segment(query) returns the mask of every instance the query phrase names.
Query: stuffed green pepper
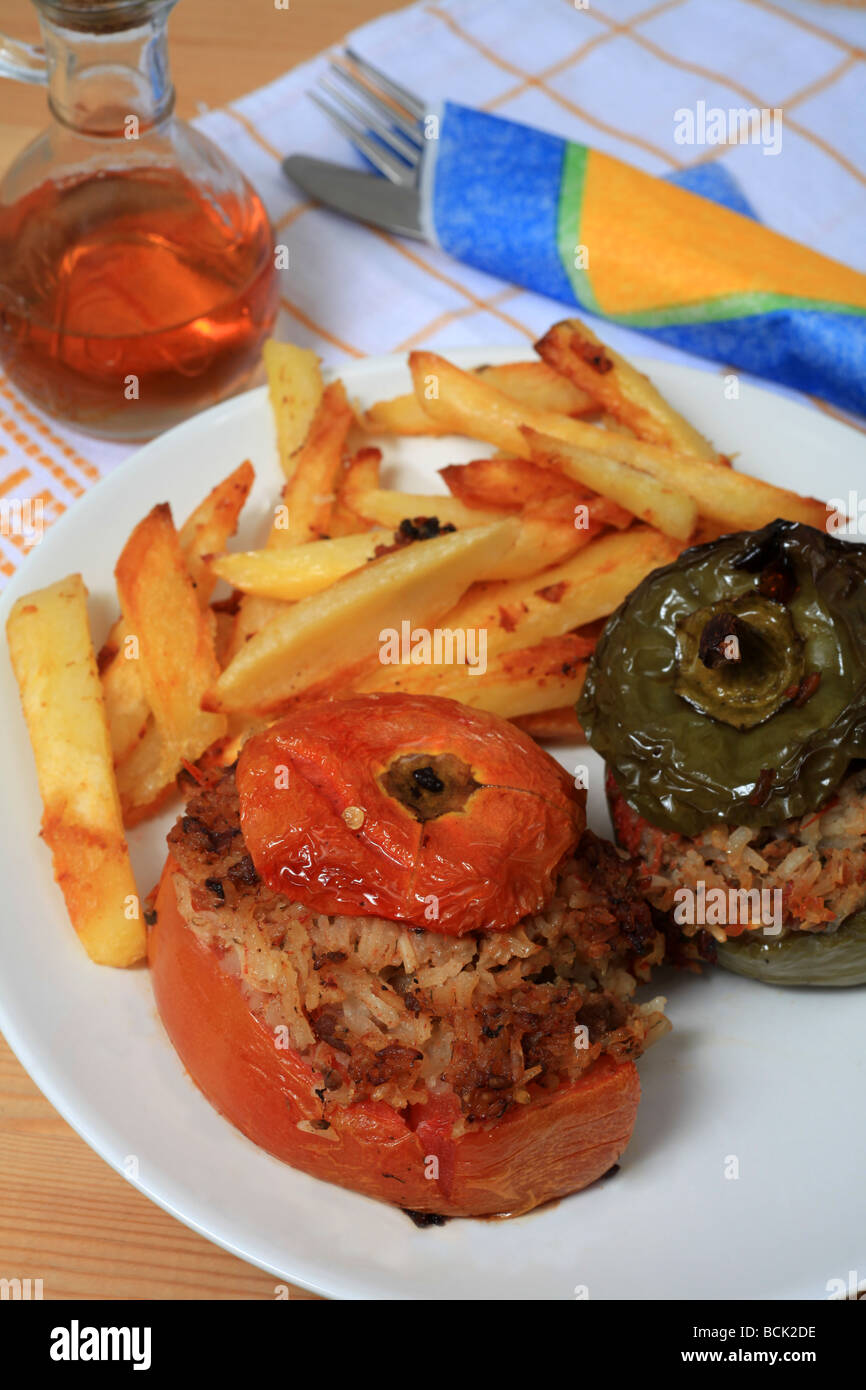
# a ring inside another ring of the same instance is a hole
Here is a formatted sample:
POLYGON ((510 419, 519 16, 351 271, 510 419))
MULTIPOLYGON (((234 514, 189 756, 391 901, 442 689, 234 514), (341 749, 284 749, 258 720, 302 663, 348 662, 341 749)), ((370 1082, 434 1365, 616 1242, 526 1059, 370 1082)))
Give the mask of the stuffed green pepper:
POLYGON ((776 521, 756 532, 733 534, 691 549, 644 579, 609 620, 590 664, 578 712, 590 744, 607 761, 609 798, 617 840, 649 870, 649 898, 690 943, 731 970, 777 985, 852 985, 866 980, 866 545, 849 543, 799 523, 776 521))

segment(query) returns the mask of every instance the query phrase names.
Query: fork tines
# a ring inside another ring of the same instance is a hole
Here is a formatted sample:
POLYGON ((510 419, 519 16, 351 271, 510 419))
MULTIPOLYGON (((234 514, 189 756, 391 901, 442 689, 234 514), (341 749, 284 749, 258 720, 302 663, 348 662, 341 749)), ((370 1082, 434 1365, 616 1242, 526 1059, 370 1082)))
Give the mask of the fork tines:
POLYGON ((318 90, 311 91, 310 96, 336 126, 378 171, 395 183, 412 185, 416 183, 424 140, 420 122, 427 110, 421 101, 351 49, 346 49, 344 61, 330 63, 331 77, 321 78, 318 90))

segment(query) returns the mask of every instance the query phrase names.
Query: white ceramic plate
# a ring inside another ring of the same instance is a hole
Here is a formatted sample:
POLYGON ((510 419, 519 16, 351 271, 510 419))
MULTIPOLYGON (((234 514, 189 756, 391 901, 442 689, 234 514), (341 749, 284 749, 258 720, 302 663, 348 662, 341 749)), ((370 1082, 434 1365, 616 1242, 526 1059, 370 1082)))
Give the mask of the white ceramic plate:
MULTIPOLYGON (((571 1300, 582 1286, 592 1298, 823 1298, 832 1279, 866 1278, 866 1185, 863 1181, 866 1069, 861 1042, 864 995, 861 990, 776 990, 720 972, 699 978, 666 972, 656 988, 667 991, 674 1031, 640 1063, 643 1099, 634 1136, 617 1175, 548 1209, 514 1221, 456 1221, 420 1231, 400 1212, 293 1171, 256 1148, 213 1111, 186 1076, 158 1021, 145 968, 117 973, 88 963, 69 925, 38 830, 40 806, 29 745, 6 652, 0 656, 0 755, 5 789, 1 817, 0 1026, 27 1070, 57 1109, 115 1169, 137 1159, 137 1186, 185 1223, 276 1276, 338 1298, 571 1300)), ((264 388, 203 413, 147 446, 79 502, 44 538, 0 599, 0 620, 18 595, 80 569, 89 587, 97 644, 114 616, 113 564, 129 531, 154 503, 168 499, 181 519, 211 486, 247 456, 258 474, 240 543, 255 545, 278 487, 278 467, 264 388)), ((675 406, 749 470, 772 481, 822 496, 844 496, 861 481, 864 442, 856 433, 785 398, 742 385, 738 400, 726 400, 722 376, 653 361, 642 364, 675 406)), ((478 446, 447 440, 406 440, 388 449, 386 482, 417 491, 442 490, 435 468, 478 455, 478 446)), ((342 372, 349 394, 368 402, 409 389, 403 359, 383 358, 353 364, 342 372)), ((143 889, 157 879, 171 816, 133 831, 132 853, 143 889)), ((563 763, 590 762, 591 825, 606 833, 601 762, 577 748, 560 751, 563 763)), ((453 353, 462 365, 515 359, 511 349, 453 353)))

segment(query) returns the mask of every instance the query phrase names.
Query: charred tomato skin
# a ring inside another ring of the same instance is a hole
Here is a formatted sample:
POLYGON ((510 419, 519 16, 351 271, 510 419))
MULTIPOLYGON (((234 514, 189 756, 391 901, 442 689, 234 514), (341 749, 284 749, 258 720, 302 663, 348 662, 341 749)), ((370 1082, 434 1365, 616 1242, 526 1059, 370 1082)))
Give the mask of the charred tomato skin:
POLYGON ((549 900, 558 869, 585 829, 585 798, 557 762, 510 722, 441 697, 400 694, 370 694, 339 700, 308 701, 245 745, 237 767, 243 835, 259 874, 270 887, 316 912, 381 917, 449 935, 508 929, 549 900))

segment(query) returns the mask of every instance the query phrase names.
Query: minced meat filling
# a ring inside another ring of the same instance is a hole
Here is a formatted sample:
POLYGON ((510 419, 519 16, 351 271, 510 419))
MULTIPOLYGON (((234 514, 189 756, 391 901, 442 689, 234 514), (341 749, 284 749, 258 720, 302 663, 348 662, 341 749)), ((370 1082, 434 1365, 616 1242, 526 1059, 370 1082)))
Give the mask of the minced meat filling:
MULTIPOLYGON (((661 831, 633 813, 611 782, 618 838, 628 851, 642 859, 648 870, 647 898, 659 914, 669 914, 678 902, 678 890, 740 890, 760 896, 767 912, 779 903, 778 939, 794 933, 834 931, 851 914, 866 907, 866 771, 860 766, 848 775, 821 809, 767 828, 726 825, 712 826, 691 838, 661 831)), ((706 928, 719 942, 764 924, 757 912, 753 923, 711 924, 706 928)), ((698 934, 701 928, 688 921, 677 929, 689 937, 698 934)))
POLYGON ((635 986, 662 957, 663 942, 641 893, 639 872, 609 844, 586 832, 562 872, 553 898, 543 913, 528 917, 509 931, 453 937, 372 917, 330 916, 312 912, 261 883, 243 840, 233 769, 196 794, 168 837, 179 870, 175 884, 183 914, 199 937, 222 948, 223 967, 239 975, 251 1004, 285 1044, 300 1051, 317 1072, 317 1089, 338 1105, 363 1099, 384 1100, 398 1108, 423 1102, 429 1094, 450 1091, 458 1098, 466 1124, 492 1121, 530 1098, 528 1087, 555 1087, 576 1077, 604 1052, 620 1059, 637 1057, 667 1026, 658 1000, 639 1006, 631 1002, 635 986))

